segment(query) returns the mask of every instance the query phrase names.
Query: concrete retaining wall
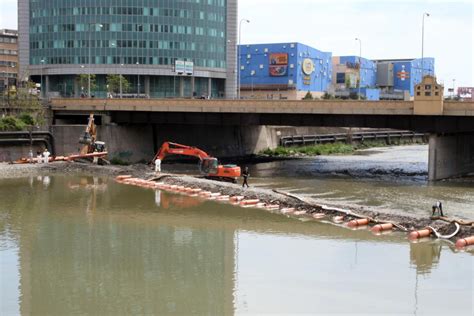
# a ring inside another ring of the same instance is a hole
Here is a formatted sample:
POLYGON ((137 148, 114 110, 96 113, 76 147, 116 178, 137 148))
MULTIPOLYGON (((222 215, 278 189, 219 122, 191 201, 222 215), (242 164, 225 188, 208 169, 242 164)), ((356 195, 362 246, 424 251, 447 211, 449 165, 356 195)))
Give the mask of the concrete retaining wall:
MULTIPOLYGON (((29 157, 30 145, 22 145, 24 144, 17 145, 11 144, 13 145, 2 145, 0 148, 0 162, 10 162, 25 157, 29 157)), ((43 152, 46 146, 42 144, 35 144, 31 147, 35 158, 37 151, 43 152)))

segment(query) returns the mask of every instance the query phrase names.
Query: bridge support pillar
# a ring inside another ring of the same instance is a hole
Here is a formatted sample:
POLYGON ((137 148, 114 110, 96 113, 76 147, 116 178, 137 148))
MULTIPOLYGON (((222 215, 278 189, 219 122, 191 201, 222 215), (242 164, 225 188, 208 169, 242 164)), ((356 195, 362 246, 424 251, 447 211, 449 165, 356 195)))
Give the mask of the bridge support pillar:
POLYGON ((435 181, 452 177, 461 176, 470 173, 474 173, 474 133, 470 133, 468 134, 440 135, 430 135, 429 144, 429 180, 435 181))

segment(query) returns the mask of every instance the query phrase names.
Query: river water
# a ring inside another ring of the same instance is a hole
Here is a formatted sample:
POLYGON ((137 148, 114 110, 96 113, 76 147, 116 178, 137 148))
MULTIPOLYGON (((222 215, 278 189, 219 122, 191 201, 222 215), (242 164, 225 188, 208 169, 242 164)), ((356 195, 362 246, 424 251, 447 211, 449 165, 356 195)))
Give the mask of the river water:
MULTIPOLYGON (((351 230, 325 223, 305 222, 270 213, 115 183, 112 179, 84 176, 55 176, 0 180, 0 315, 64 315, 79 314, 102 315, 132 314, 219 315, 244 314, 342 314, 473 315, 473 257, 471 252, 457 252, 448 242, 432 241, 409 243, 404 234, 394 233, 378 237, 366 230, 351 230)), ((285 166, 292 171, 291 163, 312 165, 306 160, 252 166, 252 184, 283 187, 312 195, 322 195, 317 183, 343 191, 359 186, 373 187, 375 191, 389 182, 395 188, 424 186, 421 195, 431 186, 422 180, 394 180, 371 178, 351 179, 338 175, 327 175, 319 180, 312 179, 313 168, 287 181, 283 181, 285 166), (340 187, 346 181, 354 184, 340 187)), ((459 202, 468 204, 473 192, 461 185, 465 198, 459 202)), ((331 193, 324 197, 330 200, 342 200, 343 193, 331 193)), ((374 202, 388 207, 391 203, 374 194, 374 202)), ((454 195, 457 184, 446 183, 439 186, 452 189, 454 195)), ((414 194, 413 189, 405 188, 406 194, 414 194)))

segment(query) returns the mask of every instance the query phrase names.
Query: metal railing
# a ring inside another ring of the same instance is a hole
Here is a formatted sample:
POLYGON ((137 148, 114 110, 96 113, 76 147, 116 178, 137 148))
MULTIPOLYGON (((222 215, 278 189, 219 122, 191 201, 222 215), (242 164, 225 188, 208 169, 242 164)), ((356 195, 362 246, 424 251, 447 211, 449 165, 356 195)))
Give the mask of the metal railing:
POLYGON ((329 134, 307 135, 302 135, 284 136, 280 138, 280 145, 284 147, 293 146, 300 146, 339 142, 362 142, 366 140, 386 140, 388 144, 393 139, 398 139, 409 138, 407 139, 422 138, 425 140, 426 134, 409 131, 375 131, 373 132, 361 132, 343 133, 329 134))
POLYGON ((55 155, 55 150, 54 137, 52 133, 47 131, 31 131, 33 132, 25 131, 9 131, 7 132, 0 132, 0 147, 4 144, 11 144, 15 145, 22 144, 22 145, 27 144, 32 145, 35 143, 43 143, 46 147, 50 151, 52 155, 55 155))

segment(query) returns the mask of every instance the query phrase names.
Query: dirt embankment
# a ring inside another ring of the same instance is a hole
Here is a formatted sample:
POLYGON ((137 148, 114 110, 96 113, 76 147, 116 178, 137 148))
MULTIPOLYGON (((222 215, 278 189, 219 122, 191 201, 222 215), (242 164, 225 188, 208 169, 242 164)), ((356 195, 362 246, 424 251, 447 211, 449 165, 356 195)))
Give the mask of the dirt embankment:
MULTIPOLYGON (((400 228, 404 228, 408 231, 424 228, 430 226, 434 228, 442 235, 449 235, 456 230, 455 224, 440 220, 399 215, 387 212, 377 212, 360 208, 340 208, 336 205, 320 205, 317 200, 295 196, 286 193, 263 188, 257 188, 253 187, 244 189, 239 185, 230 183, 219 182, 192 176, 181 175, 163 174, 157 180, 164 183, 191 187, 232 196, 243 196, 247 199, 258 199, 266 204, 279 205, 280 209, 287 208, 294 208, 296 214, 312 219, 314 214, 324 214, 329 217, 338 216, 343 216, 345 221, 360 218, 370 218, 372 223, 381 222, 390 222, 398 224, 400 228)), ((151 167, 144 165, 122 166, 100 166, 88 164, 62 162, 50 164, 20 165, 0 164, 0 179, 25 177, 41 175, 68 174, 72 175, 79 174, 105 176, 115 176, 121 174, 129 174, 135 177, 146 179, 153 178, 151 167)), ((452 241, 474 235, 474 225, 461 225, 459 232, 455 237, 451 238, 452 241)))

